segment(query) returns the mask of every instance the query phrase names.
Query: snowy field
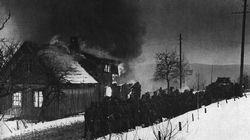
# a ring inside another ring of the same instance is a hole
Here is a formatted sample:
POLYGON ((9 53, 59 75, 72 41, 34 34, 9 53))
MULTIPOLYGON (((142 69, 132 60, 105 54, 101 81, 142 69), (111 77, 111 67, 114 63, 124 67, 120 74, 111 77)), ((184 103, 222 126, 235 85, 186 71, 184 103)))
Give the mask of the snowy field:
POLYGON ((172 119, 171 118, 172 130, 170 125, 167 121, 150 127, 143 128, 139 128, 139 127, 135 130, 126 133, 120 134, 115 134, 109 135, 105 137, 99 138, 99 140, 112 138, 110 139, 115 140, 151 140, 156 140, 158 136, 158 131, 162 132, 161 133, 161 137, 167 136, 167 140, 171 135, 171 140, 249 140, 250 136, 250 97, 248 94, 248 98, 244 97, 235 100, 231 99, 227 101, 228 103, 224 100, 217 103, 212 104, 208 106, 204 106, 198 110, 194 110, 172 119), (179 130, 179 121, 181 124, 182 131, 179 130), (205 114, 205 107, 207 112, 205 114), (193 119, 191 118, 193 113, 193 119))
POLYGON ((10 138, 20 136, 30 135, 47 130, 53 129, 54 128, 58 129, 62 127, 65 127, 70 126, 74 124, 84 122, 84 117, 83 115, 80 115, 76 116, 60 119, 52 121, 35 123, 27 123, 26 130, 20 121, 18 121, 19 125, 19 130, 17 130, 17 121, 10 121, 4 122, 0 121, 0 139, 10 138))

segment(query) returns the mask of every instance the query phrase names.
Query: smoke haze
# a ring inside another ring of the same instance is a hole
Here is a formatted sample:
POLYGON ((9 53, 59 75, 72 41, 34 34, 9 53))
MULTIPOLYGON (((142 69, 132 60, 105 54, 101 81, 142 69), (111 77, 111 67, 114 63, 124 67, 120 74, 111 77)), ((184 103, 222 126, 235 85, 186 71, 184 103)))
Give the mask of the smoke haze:
MULTIPOLYGON (((128 69, 131 79, 141 79, 143 82, 151 80, 154 70, 154 57, 155 53, 165 50, 178 50, 179 41, 178 36, 181 32, 183 37, 183 52, 190 63, 217 64, 239 64, 240 52, 241 30, 242 15, 233 15, 232 12, 242 11, 242 1, 238 0, 62 0, 1 0, 1 6, 5 9, 11 9, 12 13, 11 21, 7 24, 8 32, 21 38, 41 42, 47 41, 53 36, 57 34, 63 36, 64 40, 68 41, 69 36, 75 35, 80 36, 85 39, 88 45, 109 52, 112 56, 120 58, 127 61, 130 67, 128 69), (146 65, 151 67, 149 69, 145 68, 146 65)), ((248 39, 250 26, 248 26, 249 18, 247 18, 246 37, 245 62, 250 64, 250 48, 248 39)), ((145 87, 149 87, 147 82, 145 87)))
POLYGON ((142 37, 144 33, 144 27, 140 20, 139 15, 138 4, 136 1, 120 0, 48 0, 8 0, 1 3, 7 9, 11 9, 13 16, 21 31, 20 36, 25 40, 32 40, 38 42, 44 42, 49 40, 53 35, 61 35, 64 40, 67 42, 70 36, 78 36, 85 40, 89 46, 100 48, 108 52, 113 56, 126 59, 131 59, 140 55, 141 51, 142 37))

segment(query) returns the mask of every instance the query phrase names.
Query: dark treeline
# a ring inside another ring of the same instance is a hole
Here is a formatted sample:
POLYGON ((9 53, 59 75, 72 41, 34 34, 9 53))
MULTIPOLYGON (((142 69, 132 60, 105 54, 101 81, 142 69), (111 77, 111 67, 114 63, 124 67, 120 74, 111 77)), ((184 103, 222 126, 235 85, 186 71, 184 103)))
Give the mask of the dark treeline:
POLYGON ((131 89, 131 93, 129 98, 125 100, 115 97, 105 97, 102 102, 94 103, 89 107, 85 113, 85 136, 87 135, 93 137, 100 137, 112 133, 116 133, 125 132, 138 126, 146 127, 162 121, 162 118, 166 118, 170 119, 177 116, 189 111, 199 108, 203 105, 207 105, 218 101, 223 99, 241 96, 238 84, 233 84, 229 86, 207 86, 208 90, 204 91, 200 91, 195 93, 193 90, 185 90, 182 94, 177 90, 172 90, 168 93, 164 90, 160 89, 154 92, 152 96, 148 92, 144 94, 140 97, 141 93, 141 87, 139 83, 136 83, 131 89))

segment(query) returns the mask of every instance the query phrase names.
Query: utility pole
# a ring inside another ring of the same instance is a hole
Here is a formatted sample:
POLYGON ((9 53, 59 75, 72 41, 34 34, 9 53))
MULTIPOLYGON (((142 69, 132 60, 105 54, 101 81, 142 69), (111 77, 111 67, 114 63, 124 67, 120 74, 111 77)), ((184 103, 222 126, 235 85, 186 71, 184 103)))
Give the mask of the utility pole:
POLYGON ((243 14, 242 29, 242 34, 241 49, 241 54, 240 69, 240 84, 241 92, 243 92, 243 78, 244 62, 244 53, 245 37, 245 32, 246 16, 246 11, 247 13, 246 9, 247 5, 247 0, 244 0, 244 5, 243 14))
POLYGON ((197 91, 199 91, 199 81, 200 75, 198 71, 197 76, 197 91))
POLYGON ((180 63, 179 61, 180 65, 179 63, 180 67, 179 65, 180 69, 180 90, 182 87, 182 36, 180 33, 179 38, 179 43, 180 47, 179 50, 180 52, 179 53, 180 57, 179 55, 180 59, 180 63))
POLYGON ((247 0, 244 0, 243 11, 244 12, 233 12, 233 14, 243 14, 242 23, 242 33, 241 48, 241 52, 240 67, 240 84, 241 92, 243 92, 243 79, 244 63, 244 55, 245 39, 245 34, 246 18, 246 14, 249 13, 250 13, 248 10, 247 12, 247 0))
POLYGON ((212 85, 213 77, 213 65, 212 63, 211 70, 211 83, 212 85))

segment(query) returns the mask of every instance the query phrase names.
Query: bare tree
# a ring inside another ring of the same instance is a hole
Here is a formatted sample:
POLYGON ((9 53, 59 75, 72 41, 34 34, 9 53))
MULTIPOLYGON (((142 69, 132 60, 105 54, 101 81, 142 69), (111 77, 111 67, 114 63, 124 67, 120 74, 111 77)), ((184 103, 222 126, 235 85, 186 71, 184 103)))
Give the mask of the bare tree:
MULTIPOLYGON (((45 114, 46 110, 50 105, 50 104, 54 102, 58 103, 58 111, 60 111, 59 106, 61 105, 66 106, 63 101, 65 93, 62 90, 65 84, 66 83, 70 83, 70 81, 66 78, 67 76, 72 74, 72 73, 76 72, 76 68, 72 67, 71 64, 68 65, 64 63, 62 64, 57 61, 61 58, 58 58, 58 55, 66 55, 66 54, 56 51, 49 49, 41 51, 38 54, 40 59, 40 63, 44 69, 42 69, 43 73, 45 73, 48 78, 47 84, 45 89, 47 89, 43 94, 44 101, 40 110, 39 115, 39 120, 44 120, 46 119, 45 114)), ((49 47, 55 46, 59 47, 63 45, 61 44, 51 44, 51 46, 49 47)), ((70 63, 73 63, 73 59, 72 62, 70 63)))
POLYGON ((173 131, 174 131, 172 127, 171 119, 167 119, 164 123, 162 123, 151 126, 152 130, 156 140, 171 140, 173 131), (167 122, 167 126, 166 124, 165 122, 167 122))
MULTIPOLYGON (((157 80, 165 80, 167 83, 168 92, 170 88, 170 82, 174 80, 178 80, 178 78, 180 75, 180 67, 179 62, 180 64, 179 58, 176 52, 177 51, 167 51, 166 49, 166 51, 158 53, 156 53, 156 67, 154 75, 154 79, 157 80)), ((189 69, 189 64, 182 59, 181 64, 182 62, 182 77, 184 77, 188 74, 190 70, 189 69)))
MULTIPOLYGON (((7 62, 10 60, 18 48, 20 43, 22 42, 18 41, 17 41, 13 39, 9 39, 4 37, 5 38, 0 38, 0 68, 7 62)), ((9 9, 7 17, 5 17, 3 21, 0 25, 0 31, 4 29, 6 24, 10 19, 11 17, 11 13, 9 9)))
POLYGON ((0 27, 0 31, 4 29, 6 23, 10 20, 11 16, 11 13, 9 9, 8 15, 4 20, 1 25, 0 27))
POLYGON ((178 57, 175 51, 169 52, 167 50, 164 52, 156 53, 156 67, 154 75, 154 79, 157 80, 166 80, 167 84, 167 88, 169 92, 170 86, 170 81, 178 77, 178 68, 177 70, 178 64, 178 57))
POLYGON ((0 41, 0 68, 10 60, 13 56, 19 47, 21 43, 21 41, 17 41, 13 39, 1 38, 0 41))

